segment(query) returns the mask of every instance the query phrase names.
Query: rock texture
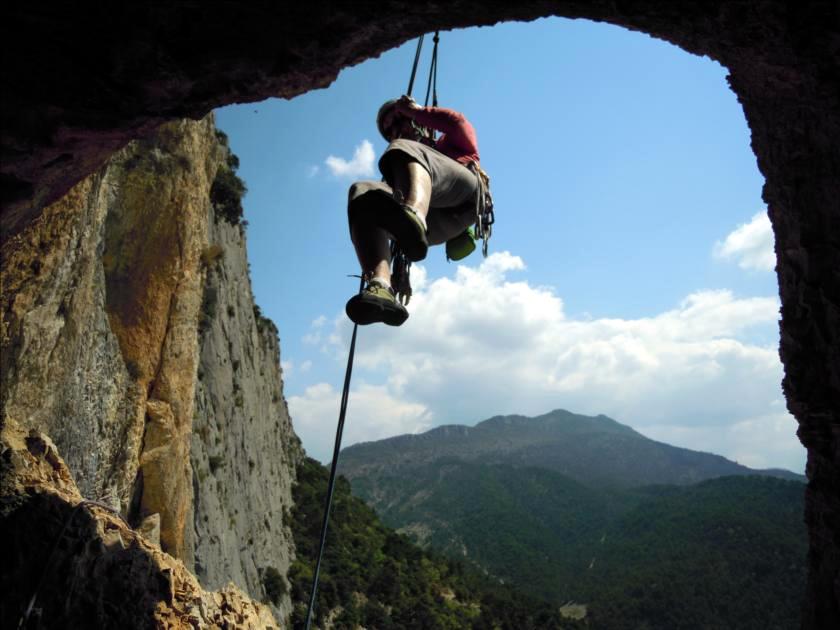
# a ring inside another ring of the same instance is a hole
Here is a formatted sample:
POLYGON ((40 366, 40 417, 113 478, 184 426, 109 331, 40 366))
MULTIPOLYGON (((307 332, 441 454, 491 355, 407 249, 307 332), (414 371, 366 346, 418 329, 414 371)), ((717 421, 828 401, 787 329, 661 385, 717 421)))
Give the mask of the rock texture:
POLYGON ((145 392, 145 428, 139 461, 140 471, 132 514, 137 519, 159 513, 162 548, 190 563, 191 551, 184 542, 193 495, 189 453, 198 358, 197 323, 201 306, 204 271, 200 255, 207 246, 209 194, 219 159, 212 118, 198 123, 183 122, 166 125, 150 139, 133 144, 125 161, 109 165, 118 180, 116 202, 110 209, 106 223, 103 262, 106 279, 106 306, 111 327, 120 343, 121 354, 145 392))
POLYGON ((49 208, 26 230, 4 244, 2 341, 3 367, 3 416, 53 436, 87 497, 104 498, 137 521, 158 513, 163 549, 190 562, 190 550, 184 546, 184 532, 192 496, 191 470, 188 461, 198 355, 197 324, 202 298, 203 269, 200 256, 207 243, 209 192, 219 160, 213 122, 170 122, 148 140, 136 142, 119 153, 104 169, 77 185, 69 195, 49 208))
MULTIPOLYGON (((210 223, 210 253, 219 257, 208 261, 198 378, 191 455, 195 493, 194 513, 195 569, 203 585, 215 588, 231 580, 254 596, 269 602, 264 583, 271 574, 285 576, 293 557, 293 541, 286 520, 292 503, 291 488, 302 449, 294 434, 282 390, 277 330, 271 321, 262 317, 253 304, 243 229, 218 218, 210 223)), ((275 594, 273 603, 281 620, 292 613, 288 594, 275 594)))
MULTIPOLYGON (((146 138, 129 144, 98 172, 84 180, 18 234, 3 243, 2 296, 2 424, 51 436, 68 465, 61 464, 68 505, 36 501, 2 517, 7 528, 63 514, 84 497, 109 504, 144 536, 196 572, 203 583, 219 589, 232 581, 253 597, 270 603, 280 620, 290 614, 290 598, 281 585, 295 551, 287 523, 296 464, 302 453, 283 398, 277 330, 253 305, 243 229, 215 217, 210 192, 218 167, 227 160, 227 150, 219 141, 211 118, 168 123, 146 138)), ((25 540, 48 546, 55 532, 29 527, 25 540)), ((124 555, 102 560, 94 553, 79 564, 128 561, 124 555)), ((56 480, 50 478, 32 490, 52 496, 56 480)), ((20 566, 4 566, 4 579, 11 579, 20 566)), ((138 591, 116 581, 113 589, 125 587, 125 598, 138 591)), ((14 487, 1 500, 17 505, 14 487)))
POLYGON ((105 307, 106 300, 105 279, 101 259, 107 213, 113 185, 106 172, 97 173, 76 186, 64 199, 49 207, 26 231, 5 243, 2 247, 0 345, 2 420, 10 418, 51 435, 61 448, 83 495, 127 509, 137 471, 143 433, 143 386, 132 377, 121 355, 118 340, 112 332, 105 307))
POLYGON ((549 15, 602 20, 665 39, 692 53, 711 56, 729 69, 731 85, 744 108, 759 166, 766 179, 764 193, 775 235, 782 310, 781 347, 788 407, 800 423, 799 436, 809 453, 806 513, 811 539, 809 593, 803 624, 806 628, 833 627, 840 617, 840 386, 840 222, 837 203, 840 194, 840 17, 837 0, 791 3, 786 0, 625 0, 524 0, 520 2, 452 0, 443 12, 436 3, 338 3, 314 0, 304 6, 216 4, 211 9, 191 3, 105 5, 80 11, 75 5, 17 5, 1 20, 3 58, 15 60, 4 67, 0 116, 3 151, 0 178, 4 207, 1 224, 4 239, 21 232, 43 209, 103 164, 114 151, 168 120, 185 116, 199 119, 215 106, 276 96, 290 97, 328 84, 342 67, 363 61, 426 31, 510 20, 526 20, 549 15))
POLYGON ((246 628, 256 630, 280 627, 267 607, 254 602, 231 584, 214 592, 205 591, 185 566, 134 530, 110 510, 84 500, 52 441, 41 432, 25 430, 12 420, 7 421, 0 436, 0 534, 4 547, 4 568, 0 581, 3 597, 0 606, 0 626, 7 628, 162 628, 191 630, 195 628, 246 628))

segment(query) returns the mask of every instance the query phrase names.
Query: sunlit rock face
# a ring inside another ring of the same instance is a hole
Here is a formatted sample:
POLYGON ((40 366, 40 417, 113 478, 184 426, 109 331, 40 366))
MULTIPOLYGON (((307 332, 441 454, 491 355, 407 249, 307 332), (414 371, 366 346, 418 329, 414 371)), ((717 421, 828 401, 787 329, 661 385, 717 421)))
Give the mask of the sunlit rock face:
MULTIPOLYGON (((277 328, 255 308, 249 277, 244 227, 232 225, 221 218, 212 218, 209 227, 209 247, 205 256, 207 271, 200 328, 200 356, 190 457, 195 489, 193 527, 196 573, 204 587, 218 588, 231 581, 266 602, 265 582, 272 569, 285 577, 295 551, 287 519, 292 506, 291 488, 302 450, 292 427, 282 388, 277 328)), ((274 602, 278 618, 286 618, 291 612, 291 600, 286 593, 274 602)))
POLYGON ((35 223, 3 244, 3 286, 15 288, 3 294, 2 346, 3 354, 3 416, 46 433, 55 440, 86 497, 104 499, 136 520, 158 513, 162 546, 178 558, 190 559, 184 544, 184 531, 192 499, 189 447, 198 356, 197 323, 202 297, 203 270, 200 253, 206 247, 210 187, 219 161, 213 121, 166 123, 149 139, 130 144, 98 172, 76 185, 69 195, 46 209, 35 223))
MULTIPOLYGON (((809 453, 806 513, 811 539, 809 593, 803 624, 809 628, 833 627, 839 615, 840 545, 836 536, 840 528, 840 310, 840 211, 840 94, 837 3, 832 0, 820 0, 794 5, 784 0, 722 0, 700 3, 691 0, 577 1, 470 2, 456 0, 445 5, 400 2, 381 4, 309 2, 302 8, 229 4, 208 7, 191 3, 150 7, 105 5, 80 11, 74 5, 17 7, 3 17, 2 133, 3 239, 17 233, 130 140, 149 133, 164 121, 186 116, 199 119, 215 106, 276 96, 291 97, 328 84, 342 67, 355 64, 426 31, 554 15, 602 20, 666 39, 691 53, 707 55, 725 65, 752 132, 752 146, 766 180, 764 196, 774 228, 782 309, 781 347, 788 407, 800 423, 799 436, 809 453)), ((126 397, 114 392, 131 385, 124 373, 92 393, 108 410, 126 397)), ((60 240, 58 231, 46 235, 44 258, 60 240)), ((138 426, 125 414, 121 425, 136 440, 138 426)), ((95 479, 94 464, 87 462, 92 488, 109 485, 95 479)), ((132 471, 117 463, 115 476, 130 480, 132 471)), ((110 342, 98 336, 104 355, 110 342)), ((88 324, 103 331, 101 318, 88 324)), ((50 335, 59 324, 55 319, 47 328, 50 335)), ((9 283, 3 292, 19 290, 9 283)))
MULTIPOLYGON (((265 571, 284 576, 295 553, 287 521, 295 469, 302 452, 289 418, 282 389, 277 330, 253 305, 243 229, 216 217, 211 201, 211 184, 226 155, 210 118, 166 123, 144 139, 132 142, 2 245, 2 384, 2 424, 48 435, 67 464, 63 469, 76 497, 97 500, 115 509, 136 531, 196 572, 203 585, 219 589, 232 582, 259 601, 267 601, 265 571)), ((0 516, 0 526, 9 528, 70 510, 75 500, 69 505, 35 501, 0 516)), ((274 589, 271 604, 279 620, 290 613, 289 595, 274 589)), ((57 485, 46 478, 33 486, 33 492, 53 494, 57 485)), ((92 555, 81 563, 115 562, 124 556, 92 555)), ((25 533, 30 544, 55 532, 35 529, 25 533)), ((19 503, 15 488, 5 488, 0 502, 19 503)))

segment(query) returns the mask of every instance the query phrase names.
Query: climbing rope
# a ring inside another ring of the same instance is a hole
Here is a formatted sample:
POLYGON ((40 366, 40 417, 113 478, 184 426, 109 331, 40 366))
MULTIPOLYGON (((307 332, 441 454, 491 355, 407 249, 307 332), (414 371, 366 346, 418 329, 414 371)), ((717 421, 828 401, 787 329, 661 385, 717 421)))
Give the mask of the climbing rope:
MULTIPOLYGON (((305 630, 310 630, 317 594, 321 566, 325 546, 332 501, 334 492, 337 468, 348 401, 357 334, 358 324, 354 324, 344 382, 330 474, 324 508, 319 547, 313 578, 305 625, 305 630)), ((412 292, 409 279, 409 272, 411 263, 394 241, 390 249, 393 262, 392 283, 397 296, 404 305, 408 303, 412 292)), ((437 106, 436 80, 437 76, 437 56, 439 33, 435 31, 432 58, 425 102, 428 106, 429 91, 432 90, 433 106, 437 106)), ((411 96, 413 89, 423 43, 424 35, 419 37, 406 95, 411 96)), ((365 279, 363 275, 360 284, 359 292, 364 291, 365 279)))
POLYGON ((437 62, 439 38, 439 31, 436 31, 433 40, 433 49, 426 94, 424 101, 424 106, 428 106, 430 91, 432 92, 432 106, 437 108, 438 102, 436 87, 437 79, 437 62))
MULTIPOLYGON (((392 286, 399 301, 406 306, 409 302, 412 294, 410 280, 410 271, 411 263, 394 240, 391 246, 392 274, 392 286)), ((436 86, 437 80, 437 64, 439 40, 439 31, 436 31, 433 38, 433 47, 426 93, 423 106, 428 106, 430 93, 432 96, 432 106, 436 107, 438 103, 436 86)), ((407 95, 411 96, 421 53, 424 35, 420 35, 418 42, 408 87, 407 95)), ((435 131, 417 128, 421 134, 421 142, 433 145, 435 138, 435 131)))
MULTIPOLYGON (((335 485, 337 467, 349 396, 349 392, 357 335, 358 324, 354 323, 340 406, 340 410, 336 434, 331 468, 323 516, 318 554, 314 572, 310 597, 305 626, 306 630, 310 629, 319 580, 320 569, 324 552, 329 518, 335 485)), ((363 275, 360 284, 359 292, 363 292, 365 281, 363 275)))
POLYGON ((406 94, 409 96, 411 96, 415 79, 421 52, 424 38, 424 34, 419 37, 414 60, 410 77, 408 88, 406 94))

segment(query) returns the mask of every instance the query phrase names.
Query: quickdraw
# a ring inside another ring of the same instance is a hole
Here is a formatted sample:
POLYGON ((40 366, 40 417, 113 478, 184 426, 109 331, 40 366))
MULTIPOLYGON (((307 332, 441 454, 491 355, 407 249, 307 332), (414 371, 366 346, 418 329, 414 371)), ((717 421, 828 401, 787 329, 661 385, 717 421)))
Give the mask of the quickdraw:
POLYGON ((477 162, 471 162, 469 166, 472 171, 476 174, 477 183, 476 202, 476 220, 474 232, 475 238, 482 241, 482 254, 486 258, 488 254, 488 244, 489 240, 492 235, 492 227, 495 221, 494 206, 492 195, 490 191, 490 178, 477 162))

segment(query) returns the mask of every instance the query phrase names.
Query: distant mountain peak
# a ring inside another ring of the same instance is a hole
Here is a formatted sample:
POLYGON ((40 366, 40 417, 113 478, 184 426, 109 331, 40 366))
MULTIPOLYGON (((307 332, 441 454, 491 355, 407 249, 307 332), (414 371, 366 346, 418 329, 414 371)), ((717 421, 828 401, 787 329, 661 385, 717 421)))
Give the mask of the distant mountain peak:
POLYGON ((443 425, 417 435, 402 435, 375 442, 357 444, 343 450, 341 462, 342 472, 351 479, 377 470, 392 473, 401 468, 413 468, 445 457, 469 461, 553 470, 588 485, 640 486, 650 484, 688 484, 725 475, 765 474, 793 479, 803 478, 787 471, 756 471, 720 456, 677 447, 649 439, 631 428, 603 414, 592 416, 577 414, 564 409, 557 409, 534 417, 515 414, 494 416, 471 427, 454 424, 443 425))

